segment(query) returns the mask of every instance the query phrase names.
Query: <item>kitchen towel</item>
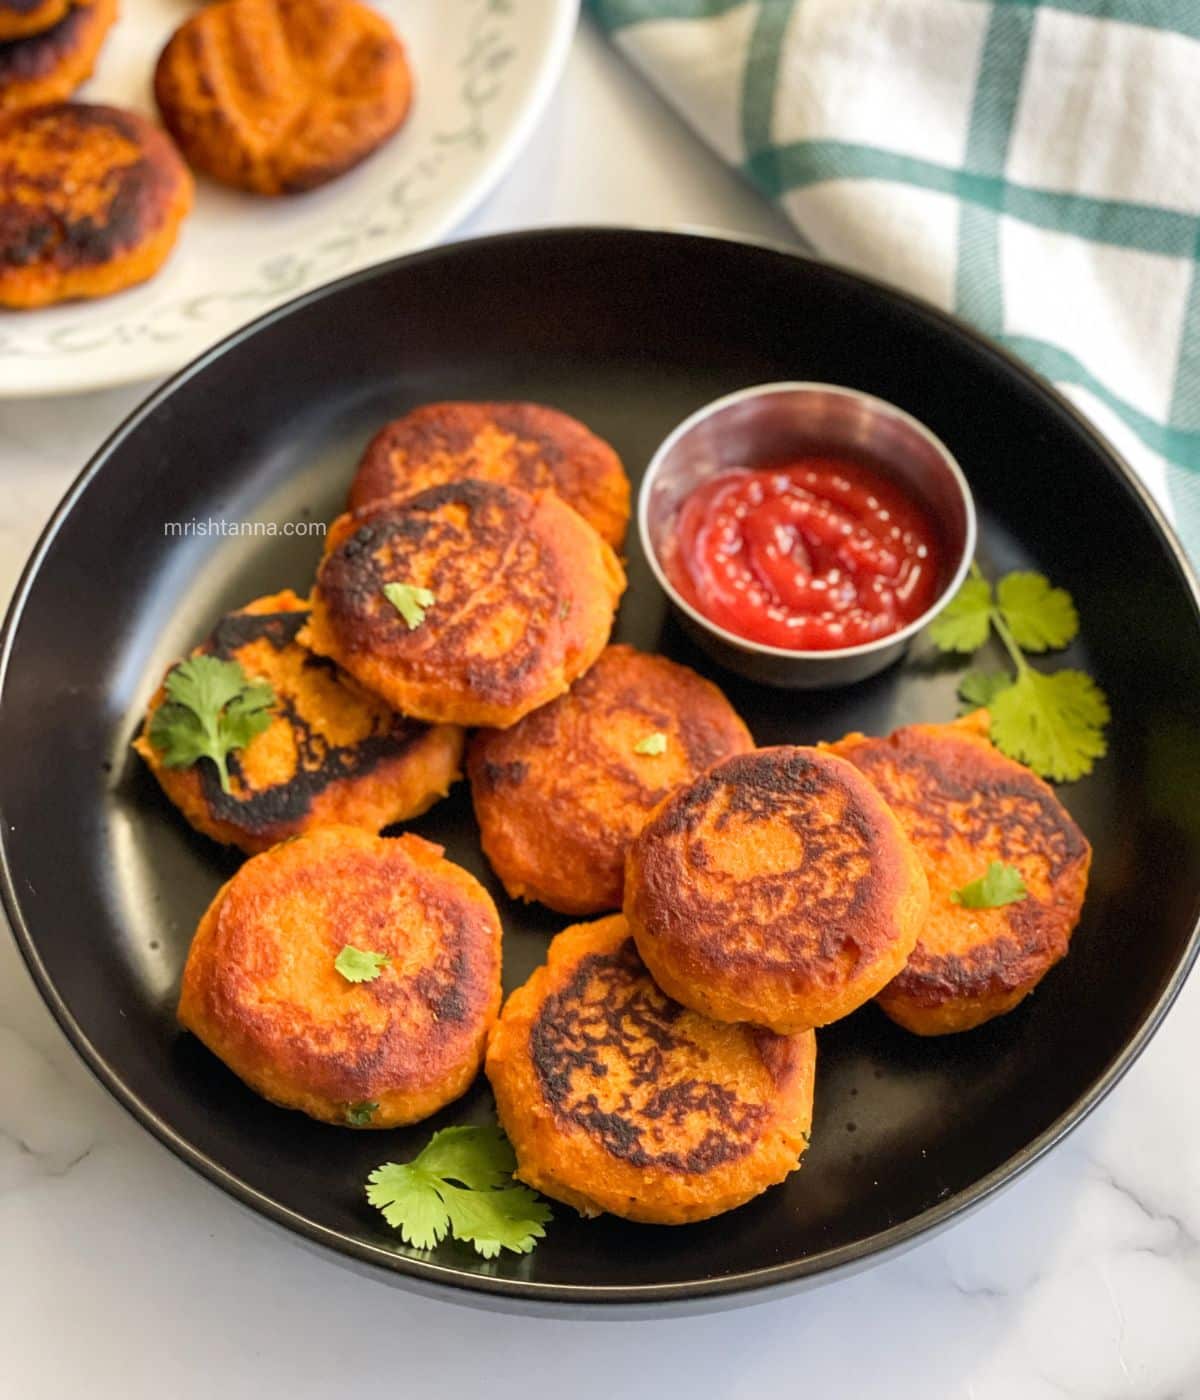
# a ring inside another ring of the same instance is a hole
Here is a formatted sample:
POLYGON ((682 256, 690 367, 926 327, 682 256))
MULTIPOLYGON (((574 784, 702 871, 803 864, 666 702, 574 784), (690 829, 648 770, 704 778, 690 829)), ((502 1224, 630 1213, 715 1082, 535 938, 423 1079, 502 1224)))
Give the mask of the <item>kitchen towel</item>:
POLYGON ((894 283, 964 317, 1057 384, 1128 457, 1160 500, 1165 500, 1195 560, 1200 554, 1200 0, 588 0, 593 13, 624 53, 723 157, 783 208, 808 247, 820 256, 894 283))

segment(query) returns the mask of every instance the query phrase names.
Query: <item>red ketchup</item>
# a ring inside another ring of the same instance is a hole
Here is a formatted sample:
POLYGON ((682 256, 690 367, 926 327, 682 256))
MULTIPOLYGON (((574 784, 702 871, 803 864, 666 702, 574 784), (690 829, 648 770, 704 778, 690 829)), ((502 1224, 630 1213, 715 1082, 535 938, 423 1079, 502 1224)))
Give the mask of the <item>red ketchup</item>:
POLYGON ((669 580, 689 603, 713 622, 744 638, 790 650, 827 650, 860 645, 896 632, 925 611, 937 595, 941 563, 937 528, 928 513, 897 485, 868 466, 841 457, 809 456, 776 467, 729 470, 702 484, 685 499, 663 553, 669 580))

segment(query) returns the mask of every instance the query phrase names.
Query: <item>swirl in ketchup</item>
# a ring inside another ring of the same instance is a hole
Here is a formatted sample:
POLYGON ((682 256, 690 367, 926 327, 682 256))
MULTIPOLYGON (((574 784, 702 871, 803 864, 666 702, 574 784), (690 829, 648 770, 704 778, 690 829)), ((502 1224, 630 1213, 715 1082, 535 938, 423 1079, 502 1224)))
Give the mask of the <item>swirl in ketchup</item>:
POLYGON ((790 650, 828 650, 868 643, 900 630, 930 607, 938 591, 941 563, 937 529, 928 512, 892 481, 866 465, 841 457, 808 456, 775 467, 729 470, 703 483, 685 499, 664 551, 664 565, 671 582, 689 603, 713 622, 747 639, 790 650))

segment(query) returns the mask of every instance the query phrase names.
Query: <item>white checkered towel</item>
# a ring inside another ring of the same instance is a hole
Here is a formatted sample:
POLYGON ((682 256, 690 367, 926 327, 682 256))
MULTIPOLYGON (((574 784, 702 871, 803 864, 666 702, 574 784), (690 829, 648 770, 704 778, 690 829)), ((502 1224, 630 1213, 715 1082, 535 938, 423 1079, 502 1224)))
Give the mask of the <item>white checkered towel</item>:
POLYGON ((970 320, 1062 387, 1132 461, 1173 515, 1196 560, 1200 556, 1200 0, 590 0, 592 10, 617 43, 721 154, 781 205, 815 252, 911 290, 970 320))

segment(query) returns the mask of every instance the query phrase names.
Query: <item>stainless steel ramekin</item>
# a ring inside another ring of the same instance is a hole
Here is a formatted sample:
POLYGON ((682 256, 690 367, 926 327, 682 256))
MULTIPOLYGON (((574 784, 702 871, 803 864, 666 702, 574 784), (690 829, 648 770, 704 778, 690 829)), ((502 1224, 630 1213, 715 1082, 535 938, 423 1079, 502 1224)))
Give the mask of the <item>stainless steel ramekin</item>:
POLYGON ((718 663, 753 680, 783 688, 814 688, 850 684, 874 674, 901 658, 915 634, 928 624, 954 595, 967 572, 976 546, 976 516, 971 493, 960 467, 944 444, 914 417, 884 400, 851 388, 818 383, 771 383, 740 390, 703 407, 678 426, 658 448, 645 474, 639 494, 638 521, 642 544, 656 577, 686 628, 718 663), (756 642, 716 625, 681 597, 665 574, 660 553, 684 498, 704 480, 729 468, 770 464, 813 452, 843 453, 862 460, 891 478, 924 505, 940 528, 944 571, 936 600, 924 614, 894 633, 866 644, 831 650, 790 650, 756 642))

